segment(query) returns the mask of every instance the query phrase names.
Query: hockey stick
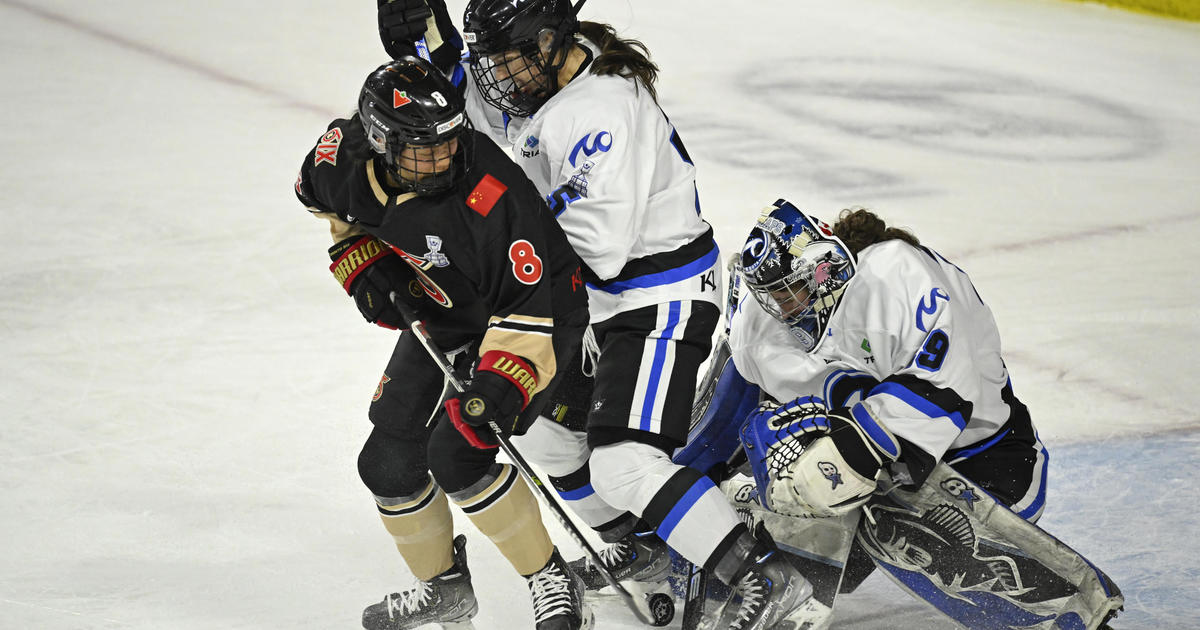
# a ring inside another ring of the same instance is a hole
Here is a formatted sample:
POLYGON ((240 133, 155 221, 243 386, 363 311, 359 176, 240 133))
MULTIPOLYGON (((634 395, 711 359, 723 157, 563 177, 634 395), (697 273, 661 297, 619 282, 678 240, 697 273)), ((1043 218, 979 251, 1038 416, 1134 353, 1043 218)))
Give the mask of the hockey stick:
MULTIPOLYGON (((732 317, 737 308, 741 293, 741 282, 739 258, 736 254, 729 258, 726 264, 727 275, 725 325, 724 333, 720 337, 718 350, 724 350, 727 354, 715 353, 693 407, 692 420, 693 427, 703 415, 715 394, 715 386, 729 349, 727 343, 732 317)), ((704 609, 707 601, 708 581, 707 571, 701 566, 689 561, 681 630, 697 630, 704 617, 704 609)), ((735 456, 745 453, 739 449, 735 456)), ((727 462, 727 466, 733 462, 727 462)))
MULTIPOLYGON (((674 615, 673 601, 669 608, 655 603, 654 598, 641 602, 627 589, 615 579, 603 564, 596 552, 545 485, 495 422, 488 424, 503 451, 531 485, 539 491, 544 503, 551 511, 575 543, 581 547, 598 572, 642 622, 654 626, 663 626, 671 622, 674 615)), ((422 322, 407 304, 393 298, 392 302, 397 308, 423 347, 439 367, 456 391, 463 393, 466 389, 466 385, 438 348, 422 322)))

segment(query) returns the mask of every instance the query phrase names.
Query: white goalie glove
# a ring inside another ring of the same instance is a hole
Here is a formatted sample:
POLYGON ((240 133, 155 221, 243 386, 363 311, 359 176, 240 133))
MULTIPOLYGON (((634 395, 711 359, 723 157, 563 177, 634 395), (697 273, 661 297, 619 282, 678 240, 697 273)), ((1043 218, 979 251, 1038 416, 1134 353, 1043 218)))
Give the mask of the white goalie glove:
POLYGON ((865 503, 878 488, 878 481, 886 476, 881 467, 899 456, 898 442, 888 430, 874 420, 864 408, 827 410, 818 398, 804 397, 781 406, 765 405, 752 414, 743 430, 743 440, 752 454, 757 449, 762 455, 754 470, 767 507, 780 514, 805 517, 827 517, 844 515, 865 503))

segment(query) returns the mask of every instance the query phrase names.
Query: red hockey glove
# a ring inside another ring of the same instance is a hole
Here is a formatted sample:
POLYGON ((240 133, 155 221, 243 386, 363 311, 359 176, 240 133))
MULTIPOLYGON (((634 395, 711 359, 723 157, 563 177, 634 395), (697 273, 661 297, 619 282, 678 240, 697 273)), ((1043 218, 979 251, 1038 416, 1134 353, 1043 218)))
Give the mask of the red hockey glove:
POLYGON ((506 435, 513 430, 519 415, 525 408, 537 387, 536 375, 532 367, 524 360, 516 355, 504 351, 495 350, 485 353, 479 360, 474 378, 469 388, 446 403, 447 412, 455 426, 475 448, 495 448, 497 444, 486 427, 493 422, 506 435))
POLYGON ((415 279, 409 266, 383 242, 372 236, 357 235, 340 241, 328 250, 332 261, 330 270, 355 302, 365 319, 382 327, 396 329, 407 325, 391 300, 393 291, 401 296, 407 295, 409 283, 415 279))

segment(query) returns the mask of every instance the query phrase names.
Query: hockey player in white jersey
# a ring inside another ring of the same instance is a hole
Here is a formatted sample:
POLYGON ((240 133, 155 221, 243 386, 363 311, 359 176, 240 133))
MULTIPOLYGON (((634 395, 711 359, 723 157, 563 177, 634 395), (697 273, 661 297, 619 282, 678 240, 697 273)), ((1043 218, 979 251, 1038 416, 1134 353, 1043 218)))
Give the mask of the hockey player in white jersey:
POLYGON ((832 227, 781 199, 763 211, 740 254, 740 269, 749 290, 733 313, 729 343, 737 370, 772 399, 752 414, 741 431, 763 504, 773 512, 807 518, 839 516, 865 508, 842 588, 854 588, 877 565, 908 590, 967 627, 1011 628, 1098 628, 1112 616, 1123 601, 1113 582, 1079 555, 1032 524, 1044 510, 1047 451, 1039 441, 1026 407, 1016 398, 1000 350, 1000 338, 993 316, 965 273, 906 231, 889 227, 869 210, 846 210, 832 227))
MULTIPOLYGON (((620 38, 608 25, 579 21, 569 0, 471 0, 465 10, 462 38, 470 51, 466 91, 475 125, 512 147, 513 157, 546 198, 585 267, 593 343, 585 373, 562 390, 565 417, 537 423, 515 445, 548 473, 561 497, 612 546, 603 555, 606 566, 620 579, 661 581, 670 569, 663 542, 742 592, 739 628, 765 628, 776 624, 804 603, 812 590, 803 577, 747 531, 712 480, 693 469, 673 464, 668 454, 686 441, 698 370, 709 354, 720 313, 721 261, 710 224, 702 219, 693 163, 677 132, 655 100, 656 68, 639 42, 620 38)), ((380 8, 380 32, 392 55, 409 52, 409 42, 437 56, 458 36, 449 32, 441 0, 429 0, 430 13, 412 0, 396 0, 416 9, 380 8)))

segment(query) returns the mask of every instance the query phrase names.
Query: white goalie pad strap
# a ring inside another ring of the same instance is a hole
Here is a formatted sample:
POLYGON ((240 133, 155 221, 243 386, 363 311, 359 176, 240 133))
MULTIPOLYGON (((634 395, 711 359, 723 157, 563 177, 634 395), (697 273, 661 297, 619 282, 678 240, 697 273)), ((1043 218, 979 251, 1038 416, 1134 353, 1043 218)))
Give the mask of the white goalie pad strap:
POLYGON ((772 510, 784 515, 826 517, 843 515, 863 505, 877 488, 877 481, 860 476, 844 459, 831 438, 823 436, 811 442, 797 458, 774 478, 769 481, 767 487, 767 506, 772 510))

